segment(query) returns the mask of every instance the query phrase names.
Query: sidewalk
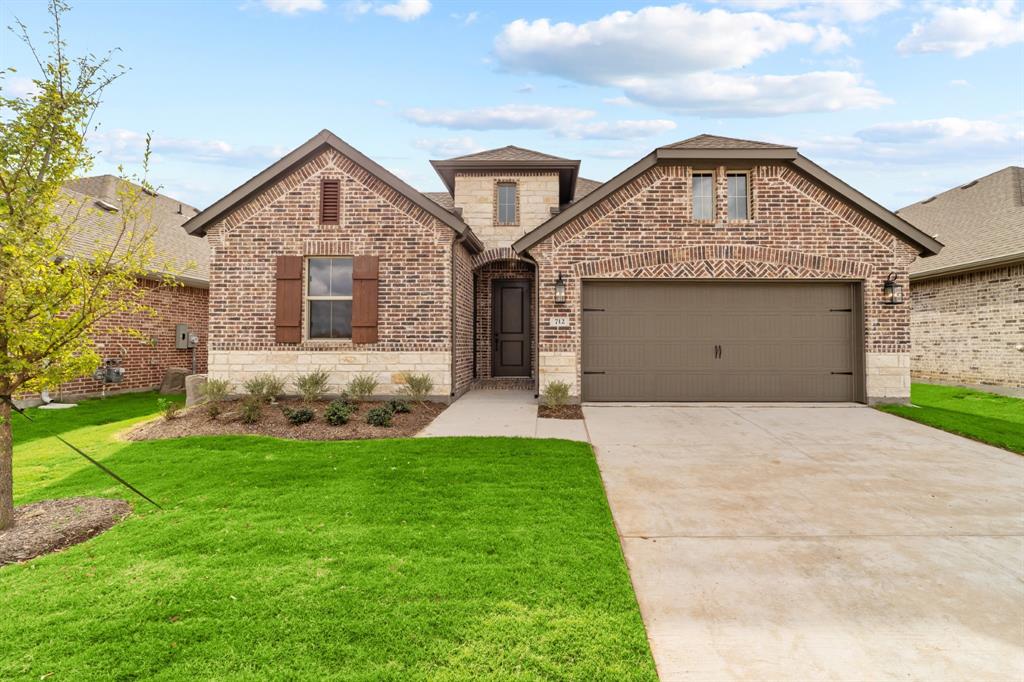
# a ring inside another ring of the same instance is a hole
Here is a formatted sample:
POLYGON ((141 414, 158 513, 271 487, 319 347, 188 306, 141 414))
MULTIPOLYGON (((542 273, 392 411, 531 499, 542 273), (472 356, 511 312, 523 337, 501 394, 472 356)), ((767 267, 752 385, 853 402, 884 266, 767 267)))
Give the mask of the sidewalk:
POLYGON ((461 436, 504 436, 538 438, 557 438, 587 442, 588 438, 583 420, 541 419, 537 417, 537 403, 531 391, 497 390, 474 390, 464 394, 422 431, 416 437, 461 436))

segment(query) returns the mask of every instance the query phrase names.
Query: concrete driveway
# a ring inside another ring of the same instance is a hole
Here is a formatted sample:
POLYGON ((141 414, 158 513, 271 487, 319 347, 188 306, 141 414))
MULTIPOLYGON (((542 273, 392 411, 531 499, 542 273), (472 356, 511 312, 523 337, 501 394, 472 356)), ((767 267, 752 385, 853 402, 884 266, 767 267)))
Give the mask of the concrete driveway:
POLYGON ((585 407, 586 420, 662 680, 1024 680, 1024 458, 860 406, 585 407))

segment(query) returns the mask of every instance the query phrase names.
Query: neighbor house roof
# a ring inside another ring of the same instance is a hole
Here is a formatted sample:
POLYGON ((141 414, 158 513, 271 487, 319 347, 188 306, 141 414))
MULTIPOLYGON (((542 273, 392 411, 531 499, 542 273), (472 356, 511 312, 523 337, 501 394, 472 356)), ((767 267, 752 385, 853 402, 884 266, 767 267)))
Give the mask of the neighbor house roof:
MULTIPOLYGON (((195 207, 160 193, 153 194, 147 192, 140 195, 140 203, 136 208, 137 218, 128 224, 128 229, 138 232, 152 228, 155 253, 152 272, 157 275, 170 274, 188 284, 205 288, 209 281, 209 249, 205 238, 190 235, 181 227, 185 221, 199 212, 195 207)), ((62 220, 74 223, 70 235, 69 256, 91 257, 98 250, 111 249, 122 234, 124 220, 122 201, 125 193, 143 192, 141 187, 112 175, 101 175, 81 178, 65 184, 58 211, 62 220)))
POLYGON ((921 255, 934 255, 942 249, 942 244, 798 153, 796 147, 708 135, 699 135, 679 142, 657 148, 649 154, 526 234, 513 244, 513 248, 521 254, 596 204, 659 163, 678 161, 745 160, 771 160, 789 163, 816 181, 875 219, 892 232, 915 247, 921 255))
POLYGON ((222 218, 236 208, 248 201, 250 197, 268 187, 296 167, 306 162, 327 148, 332 148, 392 188, 411 202, 448 226, 461 236, 465 236, 465 242, 473 252, 482 251, 483 245, 465 222, 455 214, 443 208, 328 130, 325 129, 243 184, 186 222, 185 227, 191 234, 204 234, 209 226, 222 218))
POLYGON ((945 247, 939 256, 913 262, 910 276, 914 279, 948 273, 971 270, 1024 259, 1024 167, 1011 166, 896 211, 900 216, 944 243, 945 247))
POLYGON ((531 171, 544 170, 559 173, 559 204, 564 205, 574 200, 580 161, 568 159, 510 145, 503 147, 447 159, 429 161, 442 179, 450 194, 454 195, 456 172, 491 171, 497 172, 523 170, 531 171))

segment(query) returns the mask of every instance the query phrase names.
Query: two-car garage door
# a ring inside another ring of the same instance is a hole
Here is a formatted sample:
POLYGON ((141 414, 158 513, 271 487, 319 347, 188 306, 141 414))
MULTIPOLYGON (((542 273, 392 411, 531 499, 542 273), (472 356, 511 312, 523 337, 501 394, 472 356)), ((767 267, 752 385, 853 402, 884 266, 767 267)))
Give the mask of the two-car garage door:
POLYGON ((813 282, 758 282, 603 281, 583 283, 582 399, 592 401, 851 401, 860 399, 861 355, 858 286, 851 283, 813 282))

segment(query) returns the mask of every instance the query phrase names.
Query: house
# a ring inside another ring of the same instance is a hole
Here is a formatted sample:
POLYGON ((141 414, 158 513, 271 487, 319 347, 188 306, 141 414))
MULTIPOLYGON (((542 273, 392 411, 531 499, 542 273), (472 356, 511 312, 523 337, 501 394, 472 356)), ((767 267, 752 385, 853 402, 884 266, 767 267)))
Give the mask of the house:
POLYGON ((329 369, 336 386, 365 371, 377 374, 384 395, 399 390, 403 372, 430 373, 440 399, 457 397, 476 383, 542 387, 552 380, 566 381, 574 395, 588 401, 705 400, 897 401, 909 398, 910 306, 896 301, 916 257, 938 254, 941 244, 786 146, 706 135, 658 148, 604 184, 581 179, 577 161, 512 147, 432 162, 448 192, 428 195, 419 192, 326 129, 185 223, 185 229, 210 241, 210 375, 237 383, 264 371, 288 377, 317 368, 329 369))
POLYGON ((141 279, 138 284, 146 290, 144 302, 155 314, 114 315, 99 322, 91 337, 103 360, 124 370, 122 382, 106 384, 90 376, 80 377, 48 391, 52 398, 70 399, 108 392, 149 390, 160 386, 167 368, 182 368, 205 373, 207 360, 208 252, 205 239, 187 234, 180 226, 197 213, 197 209, 171 197, 148 191, 109 174, 77 179, 66 184, 58 207, 63 220, 74 221, 68 256, 91 257, 98 248, 110 248, 122 230, 121 201, 125 192, 147 192, 141 196, 139 228, 152 226, 155 252, 153 277, 141 279), (195 349, 180 349, 176 335, 178 324, 183 324, 200 339, 195 349), (180 286, 167 286, 163 280, 167 273, 173 274, 180 286), (137 331, 141 336, 128 333, 128 328, 137 331))
POLYGON ((938 256, 913 262, 910 273, 912 295, 911 331, 913 346, 911 365, 914 380, 980 387, 1015 395, 1024 395, 1024 167, 1011 166, 901 209, 897 213, 929 234, 934 234, 947 246, 938 256))

